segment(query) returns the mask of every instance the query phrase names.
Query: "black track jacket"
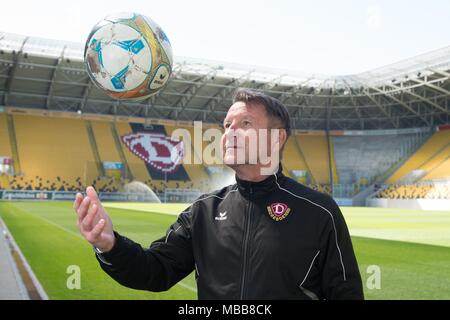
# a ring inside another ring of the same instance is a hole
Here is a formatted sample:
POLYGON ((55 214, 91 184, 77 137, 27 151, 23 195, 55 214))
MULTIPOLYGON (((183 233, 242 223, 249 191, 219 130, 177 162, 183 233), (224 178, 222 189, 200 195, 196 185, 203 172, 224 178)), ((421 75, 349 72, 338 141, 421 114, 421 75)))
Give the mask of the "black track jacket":
POLYGON ((122 285, 137 289, 164 292, 195 270, 199 299, 363 299, 362 283, 348 230, 340 209, 330 196, 311 189, 283 175, 281 165, 278 172, 257 183, 243 181, 236 177, 237 183, 200 197, 178 216, 177 220, 168 230, 165 236, 153 242, 148 250, 116 232, 116 243, 111 251, 96 255, 102 269, 122 285))

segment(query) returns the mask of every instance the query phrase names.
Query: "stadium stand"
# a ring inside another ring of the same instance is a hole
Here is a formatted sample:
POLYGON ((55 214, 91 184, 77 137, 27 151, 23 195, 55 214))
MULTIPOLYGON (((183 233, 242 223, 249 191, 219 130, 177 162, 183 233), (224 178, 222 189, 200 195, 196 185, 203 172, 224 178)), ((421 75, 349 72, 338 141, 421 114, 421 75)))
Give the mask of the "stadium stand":
POLYGON ((96 141, 98 145, 99 155, 102 161, 106 161, 119 162, 121 161, 119 154, 116 148, 111 148, 111 146, 114 146, 114 142, 113 137, 111 133, 111 126, 110 122, 102 121, 91 121, 96 141))
POLYGON ((0 190, 3 189, 9 189, 11 188, 9 183, 9 179, 7 175, 3 174, 0 174, 0 190))
MULTIPOLYGON (((138 158, 126 148, 124 144, 120 142, 115 143, 120 145, 118 146, 123 154, 128 167, 129 167, 130 173, 132 177, 139 181, 145 182, 152 180, 147 169, 144 162, 138 158)), ((129 124, 125 122, 118 122, 112 124, 112 129, 119 138, 124 135, 129 134, 132 130, 129 124)))
MULTIPOLYGON (((124 122, 114 122, 106 120, 90 120, 78 118, 51 117, 40 115, 26 115, 14 114, 12 118, 14 123, 14 134, 17 140, 18 152, 23 159, 21 166, 22 170, 9 178, 3 177, 0 181, 2 188, 10 188, 18 190, 41 190, 80 191, 90 184, 94 185, 97 190, 110 192, 121 191, 124 184, 134 179, 142 181, 155 191, 161 193, 167 188, 184 189, 194 189, 206 192, 217 187, 216 181, 222 181, 225 174, 230 175, 229 169, 221 165, 220 154, 213 155, 213 159, 205 159, 212 165, 194 164, 188 164, 184 165, 190 180, 178 181, 166 181, 151 178, 143 161, 139 159, 126 148, 120 140, 121 136, 132 132, 131 124, 124 122), (118 176, 103 169, 102 165, 104 161, 111 162, 124 162, 128 169, 118 176), (119 140, 117 144, 115 134, 119 140)), ((309 170, 294 138, 289 140, 283 162, 286 173, 292 176, 291 170, 309 170)), ((11 156, 10 139, 7 126, 2 126, 2 131, 0 136, 2 155, 11 156)), ((165 130, 168 136, 177 128, 183 128, 189 131, 192 138, 194 133, 192 126, 182 126, 164 125, 165 130)), ((312 187, 323 192, 330 192, 329 187, 315 183, 312 187)), ((191 144, 192 156, 198 160, 200 156, 191 144)), ((6 115, 1 114, 0 121, 7 122, 6 115)), ((203 148, 207 145, 208 141, 203 141, 203 148)), ((208 152, 201 155, 209 157, 208 152)))
MULTIPOLYGON (((5 156, 12 156, 10 145, 11 136, 13 136, 20 156, 16 158, 15 162, 20 161, 21 170, 14 175, 9 177, 2 175, 0 181, 0 188, 22 190, 51 190, 70 191, 83 190, 87 184, 94 184, 101 191, 119 191, 120 182, 116 179, 99 176, 95 161, 92 157, 92 150, 90 150, 90 144, 83 120, 58 118, 56 122, 54 118, 29 115, 15 115, 10 118, 14 126, 6 125, 0 126, 0 155, 5 156), (13 131, 13 135, 11 135, 11 127, 13 131)), ((7 123, 7 114, 0 114, 0 122, 7 123)))
POLYGON ((331 165, 332 183, 335 184, 339 184, 340 182, 339 176, 337 170, 337 165, 336 161, 335 148, 332 138, 332 136, 328 136, 329 152, 329 157, 331 165))
POLYGON ((439 180, 450 181, 450 154, 447 158, 435 167, 430 170, 423 178, 424 182, 426 179, 427 181, 432 180, 439 180))
POLYGON ((44 187, 44 180, 56 182, 55 186, 59 189, 66 188, 74 188, 83 182, 92 181, 99 175, 91 149, 86 129, 82 121, 75 119, 71 119, 59 118, 56 122, 53 118, 36 116, 20 115, 14 115, 15 131, 18 149, 20 156, 21 173, 26 177, 22 182, 26 184, 26 188, 40 187, 44 187))
POLYGON ((10 145, 8 128, 7 121, 7 117, 5 113, 0 113, 0 156, 7 157, 12 157, 12 153, 10 145))
POLYGON ((393 166, 406 157, 422 142, 417 134, 391 134, 389 135, 369 135, 359 136, 355 135, 339 136, 332 137, 334 148, 334 154, 340 183, 345 184, 369 184, 376 178, 382 175, 393 166))
MULTIPOLYGON (((121 141, 121 137, 134 131, 129 123, 121 121, 116 122, 105 120, 89 120, 77 118, 51 117, 40 115, 22 115, 14 114, 12 118, 14 123, 14 133, 17 140, 18 152, 24 159, 21 163, 22 170, 9 178, 5 176, 0 181, 0 187, 18 190, 41 190, 80 191, 90 184, 100 191, 112 192, 121 191, 124 185, 134 179, 141 181, 157 192, 164 192, 166 188, 179 189, 195 189, 205 191, 211 190, 215 185, 212 180, 221 178, 215 175, 211 176, 202 164, 188 164, 184 166, 188 174, 187 179, 177 181, 152 179, 144 162, 126 148, 121 141), (103 170, 103 162, 123 162, 126 168, 120 173, 103 170)), ((2 156, 11 156, 10 136, 6 125, 1 127, 0 138, 2 156)), ((171 126, 167 125, 163 127, 168 136, 177 128, 183 128, 189 131, 193 138, 193 126, 171 126)), ((0 121, 7 122, 7 114, 1 114, 0 121)), ((192 147, 191 154, 199 160, 199 156, 192 147)), ((222 165, 212 163, 217 167, 222 165)))
POLYGON ((283 168, 286 175, 291 177, 301 182, 305 183, 309 182, 307 177, 304 181, 301 181, 294 176, 292 172, 294 170, 303 170, 310 174, 310 171, 305 160, 303 155, 298 147, 295 134, 287 140, 282 160, 283 168))
MULTIPOLYGON (((191 156, 191 164, 184 164, 184 168, 185 168, 194 188, 200 189, 200 184, 204 181, 208 181, 209 177, 207 172, 205 168, 202 163, 201 157, 203 157, 203 154, 198 154, 197 150, 195 150, 193 141, 185 141, 185 148, 190 148, 191 156)), ((174 130, 179 129, 186 129, 189 133, 191 139, 194 139, 194 128, 191 126, 172 126, 166 125, 165 127, 167 135, 171 136, 174 130)))
POLYGON ((439 184, 435 184, 430 183, 426 184, 416 184, 394 185, 390 185, 386 188, 378 192, 375 196, 377 198, 402 199, 450 199, 450 185, 445 183, 439 184))
MULTIPOLYGON (((187 175, 185 179, 171 180, 151 177, 145 162, 132 153, 121 141, 121 137, 134 131, 131 123, 125 120, 115 121, 111 119, 99 120, 94 117, 66 116, 24 115, 15 113, 9 116, 12 125, 8 124, 8 115, 0 112, 0 121, 7 125, 0 126, 0 156, 12 156, 11 140, 16 144, 21 171, 10 177, 2 176, 0 180, 0 188, 22 190, 40 190, 81 191, 88 185, 94 185, 98 191, 111 192, 123 191, 125 184, 134 180, 143 182, 158 194, 164 193, 166 189, 208 191, 220 187, 218 181, 223 184, 225 177, 233 176, 233 172, 220 163, 219 154, 207 159, 213 165, 201 164, 183 164, 187 175), (124 163, 123 171, 104 170, 103 162, 124 163)), ((282 162, 285 174, 314 189, 327 194, 334 194, 331 189, 330 168, 333 175, 333 183, 341 183, 345 185, 369 183, 400 162, 425 139, 414 134, 366 135, 339 135, 328 138, 321 132, 296 133, 288 140, 282 162)), ((414 158, 418 158, 414 167, 428 173, 421 176, 420 181, 448 179, 450 160, 449 130, 437 132, 402 165, 399 170, 410 171, 401 168, 414 158)), ((429 187, 412 185, 383 189, 382 196, 403 197, 422 196, 429 193, 429 187)), ((194 127, 187 124, 165 124, 161 126, 168 137, 177 128, 186 129, 194 138, 194 127)), ((200 154, 191 145, 192 160, 199 160, 200 154)), ((200 156, 211 157, 206 152, 200 156)), ((350 195, 359 189, 351 189, 350 195)), ((203 141, 204 148, 209 141, 203 141)))
POLYGON ((330 165, 328 149, 328 144, 327 139, 325 135, 300 134, 294 136, 298 144, 299 148, 305 159, 311 175, 311 180, 312 184, 330 184, 330 165))
MULTIPOLYGON (((425 164, 418 168, 424 172, 424 176, 419 180, 421 181, 426 181, 431 179, 428 175, 430 173, 436 168, 442 164, 447 159, 450 157, 450 140, 448 144, 448 145, 437 152, 433 155, 431 157, 425 164)), ((440 178, 445 178, 443 177, 437 177, 440 178)))
MULTIPOLYGON (((234 172, 223 164, 222 157, 222 151, 220 150, 213 154, 211 149, 206 148, 212 148, 208 146, 212 141, 206 139, 207 137, 204 135, 205 138, 203 142, 203 158, 204 164, 203 166, 207 175, 207 180, 204 180, 203 184, 203 188, 198 189, 207 192, 213 190, 222 188, 224 185, 234 183, 234 172)), ((210 128, 217 129, 221 132, 223 131, 222 127, 218 125, 211 125, 208 127, 204 127, 203 129, 204 134, 210 128)), ((220 139, 217 144, 220 145, 220 139)), ((194 182, 196 180, 191 178, 194 182)))
POLYGON ((411 182, 416 182, 422 178, 437 165, 446 159, 446 153, 450 144, 450 130, 443 130, 436 132, 392 175, 392 176, 388 178, 387 183, 392 184, 402 182, 410 183, 411 182))
POLYGON ((330 194, 331 196, 332 192, 331 187, 329 184, 320 185, 322 184, 308 184, 307 186, 317 191, 319 191, 323 193, 330 194))

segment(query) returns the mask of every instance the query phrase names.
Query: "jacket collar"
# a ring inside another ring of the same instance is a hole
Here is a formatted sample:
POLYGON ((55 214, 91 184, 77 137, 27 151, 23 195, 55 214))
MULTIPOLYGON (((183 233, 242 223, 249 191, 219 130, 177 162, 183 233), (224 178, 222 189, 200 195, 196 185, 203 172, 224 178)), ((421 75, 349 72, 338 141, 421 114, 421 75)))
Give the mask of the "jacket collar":
POLYGON ((277 172, 269 176, 265 179, 259 182, 255 182, 243 180, 235 176, 239 192, 246 198, 256 198, 264 196, 278 188, 277 183, 280 183, 283 178, 285 177, 282 172, 282 167, 280 162, 277 172))

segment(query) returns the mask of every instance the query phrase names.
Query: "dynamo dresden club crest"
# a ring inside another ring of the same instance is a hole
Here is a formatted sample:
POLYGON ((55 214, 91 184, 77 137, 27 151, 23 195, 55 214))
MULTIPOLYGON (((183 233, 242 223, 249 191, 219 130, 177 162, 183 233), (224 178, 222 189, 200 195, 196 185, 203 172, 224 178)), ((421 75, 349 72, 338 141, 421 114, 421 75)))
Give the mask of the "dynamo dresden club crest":
POLYGON ((165 173, 171 173, 175 171, 182 162, 185 154, 183 141, 174 140, 162 134, 141 132, 122 136, 122 140, 129 150, 137 156, 156 169, 165 173))
POLYGON ((286 204, 282 203, 274 203, 267 207, 267 209, 270 216, 270 217, 276 221, 280 221, 286 218, 290 212, 291 210, 286 204))

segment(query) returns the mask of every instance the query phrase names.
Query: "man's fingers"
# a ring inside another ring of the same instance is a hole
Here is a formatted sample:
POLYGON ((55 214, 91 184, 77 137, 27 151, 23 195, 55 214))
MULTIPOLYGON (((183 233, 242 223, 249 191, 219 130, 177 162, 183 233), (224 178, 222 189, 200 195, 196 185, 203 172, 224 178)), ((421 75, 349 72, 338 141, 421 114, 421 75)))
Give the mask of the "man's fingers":
POLYGON ((77 211, 83 199, 83 195, 81 193, 77 193, 75 199, 74 204, 73 208, 74 206, 75 211, 77 211))
POLYGON ((96 240, 99 238, 105 227, 106 223, 105 219, 100 219, 99 221, 94 227, 91 232, 91 240, 95 241, 96 240))
POLYGON ((89 197, 85 197, 81 202, 81 203, 77 211, 78 217, 80 222, 83 220, 86 215, 88 211, 91 200, 89 197))
POLYGON ((92 225, 95 217, 98 211, 98 207, 95 203, 93 204, 92 204, 88 211, 87 215, 84 218, 82 222, 82 226, 85 231, 89 231, 92 229, 92 225))
POLYGON ((98 195, 94 188, 92 186, 88 186, 86 190, 86 194, 93 202, 94 203, 98 203, 96 204, 100 205, 100 201, 98 197, 98 195))

